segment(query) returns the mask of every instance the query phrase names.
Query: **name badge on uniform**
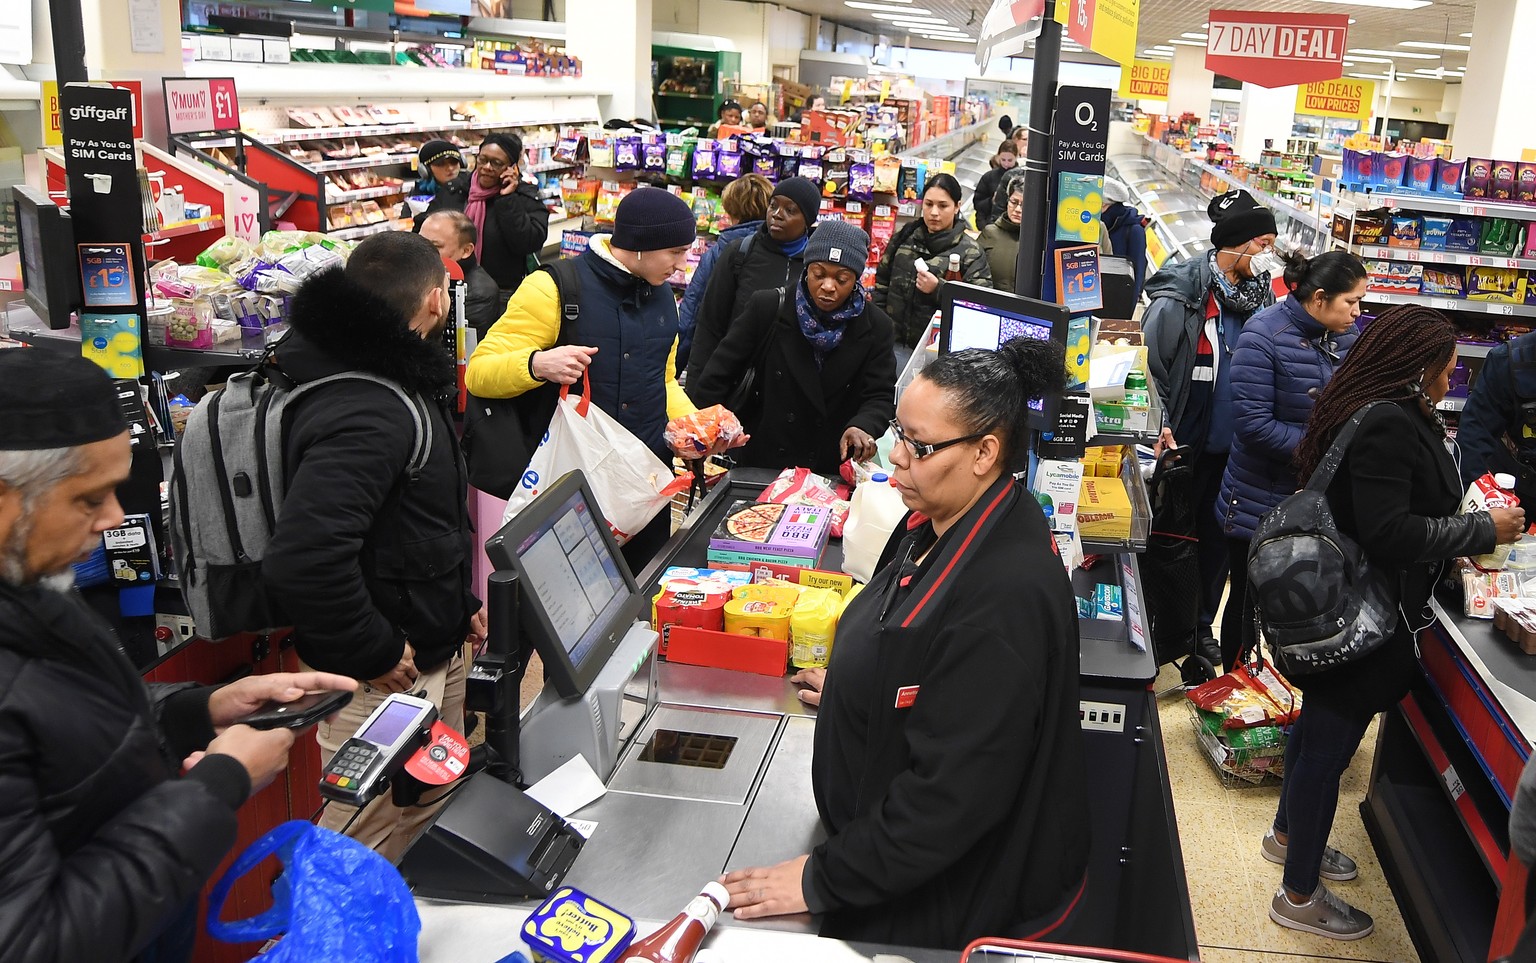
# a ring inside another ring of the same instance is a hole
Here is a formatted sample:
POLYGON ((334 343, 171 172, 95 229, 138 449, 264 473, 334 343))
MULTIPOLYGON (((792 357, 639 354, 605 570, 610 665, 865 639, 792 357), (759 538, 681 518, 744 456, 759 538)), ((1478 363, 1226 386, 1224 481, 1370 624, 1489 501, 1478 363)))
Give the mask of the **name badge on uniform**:
POLYGON ((919 686, 899 687, 896 694, 895 705, 895 709, 902 709, 909 708, 914 705, 919 691, 919 686))

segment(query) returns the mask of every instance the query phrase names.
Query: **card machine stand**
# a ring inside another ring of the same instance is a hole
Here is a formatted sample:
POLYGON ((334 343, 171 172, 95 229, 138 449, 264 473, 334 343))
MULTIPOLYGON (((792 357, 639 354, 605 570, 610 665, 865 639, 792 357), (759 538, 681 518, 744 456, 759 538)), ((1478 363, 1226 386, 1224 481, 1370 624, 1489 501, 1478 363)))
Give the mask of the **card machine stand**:
POLYGON ((354 736, 343 743, 325 767, 318 786, 321 794, 326 800, 354 806, 363 806, 385 791, 413 753, 426 742, 430 729, 438 714, 436 707, 428 700, 396 693, 379 705, 354 736))

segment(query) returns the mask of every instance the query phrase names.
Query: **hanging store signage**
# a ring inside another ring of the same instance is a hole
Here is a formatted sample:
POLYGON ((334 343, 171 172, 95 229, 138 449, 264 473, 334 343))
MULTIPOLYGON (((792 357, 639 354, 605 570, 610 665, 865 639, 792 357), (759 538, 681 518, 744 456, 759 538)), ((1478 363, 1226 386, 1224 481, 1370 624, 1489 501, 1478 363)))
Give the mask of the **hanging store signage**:
POLYGON ((1130 100, 1148 100, 1167 101, 1169 94, 1171 71, 1171 63, 1164 61, 1151 61, 1138 59, 1121 69, 1121 77, 1118 92, 1121 97, 1130 100))
POLYGON ((1372 112, 1375 96, 1375 85, 1372 80, 1340 79, 1303 85, 1298 88, 1295 112, 1300 115, 1365 120, 1369 119, 1372 112))
POLYGON ((1108 146, 1111 90, 1104 88, 1063 86, 1058 89, 1050 163, 1051 192, 1047 258, 1042 279, 1042 298, 1056 302, 1055 272, 1049 268, 1057 248, 1097 243, 1101 225, 1102 185, 1108 146))
POLYGON ((169 134, 176 135, 238 129, 240 125, 238 100, 234 80, 230 78, 165 78, 163 81, 169 134))
POLYGON ((1268 88, 1272 88, 1338 79, 1343 76, 1343 62, 1347 43, 1348 17, 1344 15, 1274 13, 1254 11, 1212 9, 1209 13, 1206 70, 1268 88))
POLYGON ((1131 64, 1134 59, 1140 0, 1057 0, 1054 18, 1064 26, 1066 36, 1082 46, 1123 65, 1131 64))
MULTIPOLYGON (((41 98, 44 142, 45 146, 62 146, 62 126, 58 85, 56 81, 48 80, 41 82, 41 98)), ((133 137, 141 140, 144 136, 142 82, 137 80, 96 81, 132 93, 133 137)))
POLYGON ((978 37, 976 61, 984 72, 992 57, 1006 57, 1023 53, 1028 43, 1040 35, 1044 10, 1044 0, 992 0, 989 10, 983 18, 978 37))
MULTIPOLYGON (((106 269, 105 275, 99 275, 96 289, 103 297, 98 303, 112 306, 142 308, 142 297, 133 279, 143 278, 145 269, 142 239, 144 223, 133 122, 133 95, 127 90, 70 83, 61 92, 63 151, 71 213, 76 240, 83 250, 98 250, 103 258, 99 264, 82 260, 80 267, 106 269), (125 266, 129 277, 121 277, 125 266)), ((90 280, 83 278, 83 286, 90 290, 90 280)))

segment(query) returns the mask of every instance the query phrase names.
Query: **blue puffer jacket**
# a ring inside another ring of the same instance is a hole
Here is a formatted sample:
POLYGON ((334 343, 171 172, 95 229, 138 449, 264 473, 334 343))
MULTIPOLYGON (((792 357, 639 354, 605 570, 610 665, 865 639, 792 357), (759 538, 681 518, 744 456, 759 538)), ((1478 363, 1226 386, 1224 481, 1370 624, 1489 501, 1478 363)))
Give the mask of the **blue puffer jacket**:
POLYGON ((692 343, 697 313, 700 309, 711 273, 721 254, 733 240, 744 239, 756 233, 763 224, 763 220, 754 220, 735 225, 720 232, 717 239, 703 253, 683 297, 679 303, 678 344, 676 366, 679 374, 686 369, 692 343))
POLYGON ((1319 395, 1359 333, 1354 329, 1334 335, 1311 317, 1293 295, 1255 314, 1243 328, 1230 362, 1235 422, 1234 438, 1216 509, 1224 531, 1230 538, 1251 539, 1261 517, 1298 489, 1292 460, 1316 401, 1313 390, 1319 395))

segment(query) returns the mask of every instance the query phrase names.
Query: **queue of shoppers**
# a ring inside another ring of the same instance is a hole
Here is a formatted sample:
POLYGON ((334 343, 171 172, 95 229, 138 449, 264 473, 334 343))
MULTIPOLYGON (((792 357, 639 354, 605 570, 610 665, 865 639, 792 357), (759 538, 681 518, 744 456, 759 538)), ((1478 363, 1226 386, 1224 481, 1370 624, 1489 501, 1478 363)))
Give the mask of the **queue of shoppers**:
POLYGON ((1150 300, 1142 323, 1150 370, 1164 410, 1167 425, 1193 467, 1200 594, 1198 650, 1214 664, 1221 662, 1221 648, 1213 630, 1229 573, 1228 546, 1217 517, 1216 506, 1231 447, 1235 426, 1232 386, 1232 357, 1245 323, 1276 300, 1270 282, 1276 263, 1269 250, 1278 235, 1274 215, 1243 190, 1234 190, 1215 197, 1207 207, 1213 224, 1210 249, 1204 255, 1168 265, 1147 281, 1146 293, 1150 300))

